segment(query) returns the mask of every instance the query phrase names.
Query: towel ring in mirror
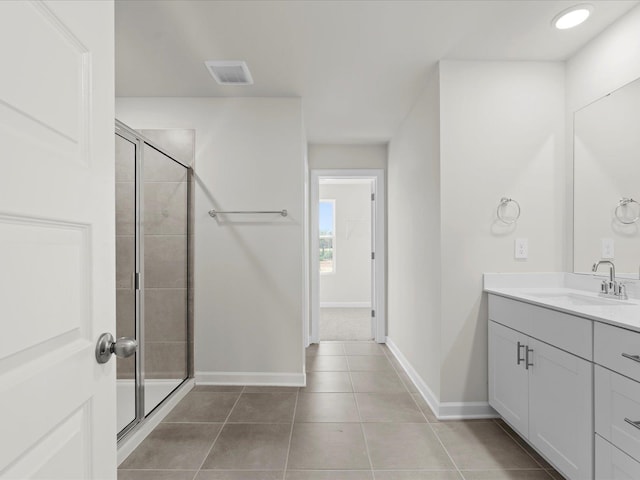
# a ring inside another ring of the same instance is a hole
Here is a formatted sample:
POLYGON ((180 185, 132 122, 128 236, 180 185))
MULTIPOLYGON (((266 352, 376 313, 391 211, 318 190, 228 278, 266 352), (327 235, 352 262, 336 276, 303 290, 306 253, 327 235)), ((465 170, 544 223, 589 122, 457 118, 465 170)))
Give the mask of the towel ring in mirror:
POLYGON ((624 224, 633 224, 637 222, 640 218, 640 205, 637 201, 632 198, 623 197, 620 200, 618 205, 615 210, 615 216, 617 220, 624 224), (633 203, 637 205, 636 206, 638 211, 634 217, 625 217, 621 215, 622 209, 623 209, 633 203))
POLYGON ((521 211, 519 203, 515 200, 507 197, 502 197, 496 211, 497 216, 500 221, 508 225, 513 224, 519 219, 521 211), (505 207, 512 202, 515 206, 517 211, 514 217, 508 219, 503 216, 502 212, 505 207))

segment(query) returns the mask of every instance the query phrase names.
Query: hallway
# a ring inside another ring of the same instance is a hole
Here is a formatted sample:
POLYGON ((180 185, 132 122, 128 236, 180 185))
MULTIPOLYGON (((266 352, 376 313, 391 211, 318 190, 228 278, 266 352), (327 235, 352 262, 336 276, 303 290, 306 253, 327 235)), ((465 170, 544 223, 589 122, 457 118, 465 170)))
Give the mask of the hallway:
POLYGON ((490 420, 438 422, 386 346, 368 342, 324 342, 307 348, 307 387, 197 386, 122 464, 118 476, 119 480, 429 480, 547 480, 563 478, 516 436, 503 422, 490 420))

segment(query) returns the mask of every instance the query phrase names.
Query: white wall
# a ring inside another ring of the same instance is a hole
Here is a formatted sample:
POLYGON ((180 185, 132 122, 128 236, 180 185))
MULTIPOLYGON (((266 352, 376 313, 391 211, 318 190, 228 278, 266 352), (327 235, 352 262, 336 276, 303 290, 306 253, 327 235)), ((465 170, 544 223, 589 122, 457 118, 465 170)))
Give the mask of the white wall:
POLYGON ((440 394, 440 339, 441 321, 440 277, 440 158, 439 94, 438 73, 430 77, 426 87, 389 145, 388 176, 387 180, 388 190, 388 246, 388 337, 409 362, 437 400, 440 394))
POLYGON ((318 187, 320 200, 329 199, 335 200, 335 273, 320 274, 319 290, 320 306, 350 306, 355 305, 368 308, 371 304, 371 188, 371 184, 322 184, 318 187))
MULTIPOLYGON (((567 182, 566 187, 567 215, 569 219, 573 220, 573 116, 576 111, 596 100, 640 77, 640 6, 638 6, 608 28, 590 42, 566 62, 566 161, 565 165, 567 182)), ((572 221, 568 221, 565 232, 566 238, 565 253, 567 271, 573 271, 573 236, 572 221)))
POLYGON ((486 296, 482 292, 482 273, 490 272, 562 271, 564 209, 564 67, 562 63, 524 62, 481 62, 445 61, 440 64, 442 283, 442 341, 441 402, 479 402, 487 400, 487 313, 486 296), (502 196, 512 197, 520 203, 522 211, 519 221, 513 227, 505 227, 496 220, 496 208, 502 196), (514 260, 514 242, 515 238, 529 238, 529 257, 527 261, 514 260))
POLYGON ((308 149, 309 169, 385 169, 387 165, 387 144, 356 145, 342 144, 331 145, 330 144, 309 144, 308 149))
POLYGON ((490 412, 487 405, 487 314, 486 297, 481 290, 483 272, 558 271, 562 268, 564 193, 564 66, 560 63, 443 61, 396 136, 391 140, 389 159, 389 337, 397 349, 412 367, 440 415, 481 414, 490 412), (514 197, 521 204, 522 214, 518 223, 510 227, 497 222, 495 211, 502 196, 514 197), (528 261, 515 261, 514 240, 520 237, 529 239, 530 254, 528 261))
POLYGON ((302 318, 304 314, 303 265, 304 160, 301 101, 294 98, 119 98, 116 102, 117 118, 134 128, 190 128, 196 130, 195 260, 195 361, 196 379, 206 381, 303 382, 302 318), (238 210, 249 209, 288 210, 290 216, 221 216, 217 222, 206 213, 210 208, 238 210))

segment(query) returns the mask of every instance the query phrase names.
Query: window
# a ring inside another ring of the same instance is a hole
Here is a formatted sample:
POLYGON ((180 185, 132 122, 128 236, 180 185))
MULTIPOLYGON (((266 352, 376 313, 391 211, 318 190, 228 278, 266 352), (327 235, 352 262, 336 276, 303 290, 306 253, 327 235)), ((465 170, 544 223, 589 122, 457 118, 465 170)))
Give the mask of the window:
POLYGON ((335 200, 320 200, 319 205, 319 270, 321 274, 331 273, 335 273, 335 200))

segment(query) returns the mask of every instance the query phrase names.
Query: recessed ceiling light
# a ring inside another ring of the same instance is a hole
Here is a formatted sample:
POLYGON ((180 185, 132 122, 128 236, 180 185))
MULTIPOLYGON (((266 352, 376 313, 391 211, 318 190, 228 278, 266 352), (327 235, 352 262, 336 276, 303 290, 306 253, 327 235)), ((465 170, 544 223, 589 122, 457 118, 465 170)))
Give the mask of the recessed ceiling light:
POLYGON ((584 22, 590 15, 593 10, 593 6, 589 4, 579 4, 564 10, 554 17, 552 21, 553 26, 558 29, 563 30, 572 28, 584 22))
POLYGON ((253 79, 245 61, 205 61, 205 64, 211 74, 218 83, 222 85, 248 85, 253 84, 253 79))

